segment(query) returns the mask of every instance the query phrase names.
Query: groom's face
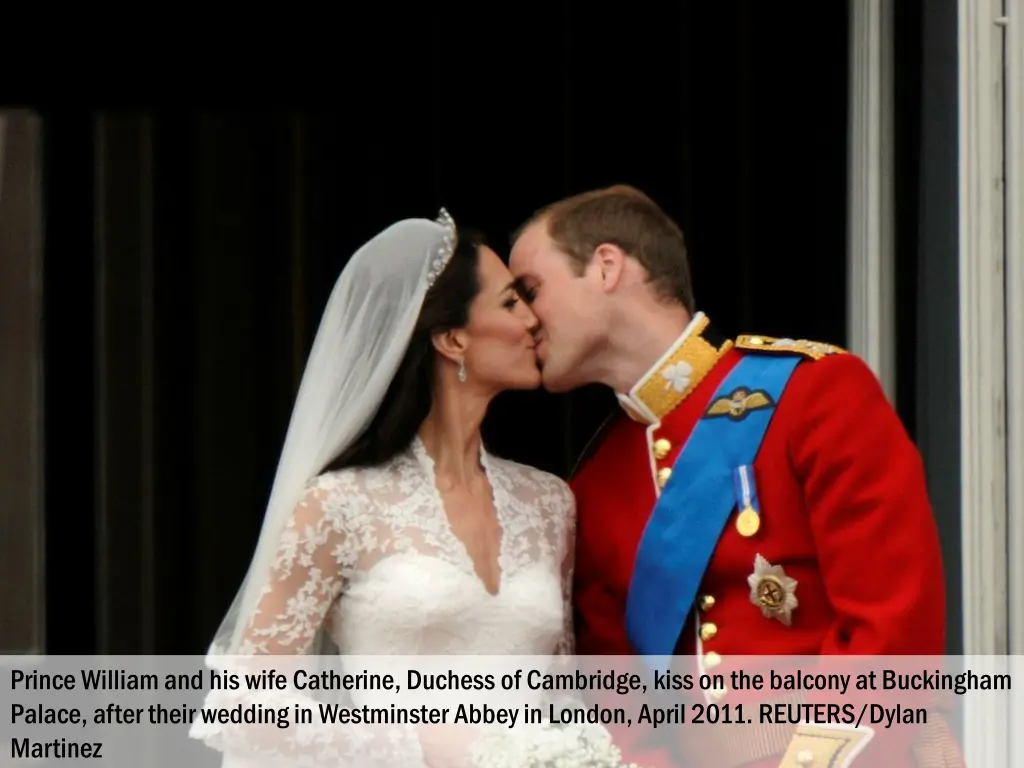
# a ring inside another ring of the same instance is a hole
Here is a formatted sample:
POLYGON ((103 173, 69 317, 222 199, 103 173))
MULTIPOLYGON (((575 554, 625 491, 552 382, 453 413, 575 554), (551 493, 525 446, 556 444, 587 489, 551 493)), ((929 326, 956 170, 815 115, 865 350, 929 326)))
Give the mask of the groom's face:
POLYGON ((596 289, 586 270, 582 275, 574 266, 567 255, 558 249, 547 233, 546 224, 542 221, 531 224, 524 230, 513 245, 509 260, 510 271, 516 279, 520 293, 529 304, 540 324, 537 339, 536 353, 542 372, 543 387, 553 392, 564 392, 592 382, 587 378, 585 363, 602 339, 603 318, 601 312, 604 295, 596 289))

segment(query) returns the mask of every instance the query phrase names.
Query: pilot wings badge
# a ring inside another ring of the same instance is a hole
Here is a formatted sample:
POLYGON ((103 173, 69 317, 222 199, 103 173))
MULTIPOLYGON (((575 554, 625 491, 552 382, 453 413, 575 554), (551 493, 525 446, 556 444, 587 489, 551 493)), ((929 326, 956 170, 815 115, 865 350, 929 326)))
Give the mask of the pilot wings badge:
POLYGON ((718 398, 710 405, 705 413, 705 418, 717 418, 724 417, 736 421, 741 421, 749 412, 774 407, 774 401, 768 393, 762 390, 750 390, 746 388, 738 388, 729 395, 718 398))

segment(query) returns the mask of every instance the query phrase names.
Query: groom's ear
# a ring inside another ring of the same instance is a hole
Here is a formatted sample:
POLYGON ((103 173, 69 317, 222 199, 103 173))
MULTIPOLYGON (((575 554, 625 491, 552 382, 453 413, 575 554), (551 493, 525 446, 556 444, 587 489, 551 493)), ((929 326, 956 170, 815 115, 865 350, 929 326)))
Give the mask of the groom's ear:
POLYGON ((606 292, 611 292, 618 284, 624 273, 627 256, 623 250, 614 244, 606 243, 598 246, 595 250, 592 263, 597 269, 597 275, 600 280, 602 289, 606 292))
POLYGON ((447 358, 455 362, 459 362, 465 357, 468 346, 468 335, 464 329, 454 329, 441 333, 432 335, 432 342, 435 349, 441 354, 447 358))

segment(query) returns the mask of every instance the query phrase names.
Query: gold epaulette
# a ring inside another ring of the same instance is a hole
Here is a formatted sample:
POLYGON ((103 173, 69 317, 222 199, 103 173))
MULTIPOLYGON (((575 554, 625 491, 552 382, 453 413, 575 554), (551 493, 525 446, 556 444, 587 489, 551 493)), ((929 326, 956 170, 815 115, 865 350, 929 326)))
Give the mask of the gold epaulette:
POLYGON ((847 350, 828 343, 799 339, 779 339, 767 336, 755 335, 744 335, 738 337, 735 343, 736 348, 747 351, 761 352, 796 353, 814 360, 819 360, 825 357, 836 354, 846 354, 847 350))

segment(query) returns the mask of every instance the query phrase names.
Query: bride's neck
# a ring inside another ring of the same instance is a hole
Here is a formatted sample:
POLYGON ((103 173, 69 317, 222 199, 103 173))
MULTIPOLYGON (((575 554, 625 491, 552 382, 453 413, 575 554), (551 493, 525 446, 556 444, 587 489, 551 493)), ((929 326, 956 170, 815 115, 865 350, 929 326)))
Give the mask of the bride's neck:
POLYGON ((433 460, 437 477, 453 484, 465 484, 480 474, 481 425, 491 398, 463 384, 457 386, 438 386, 431 409, 419 430, 419 435, 427 452, 433 460))

